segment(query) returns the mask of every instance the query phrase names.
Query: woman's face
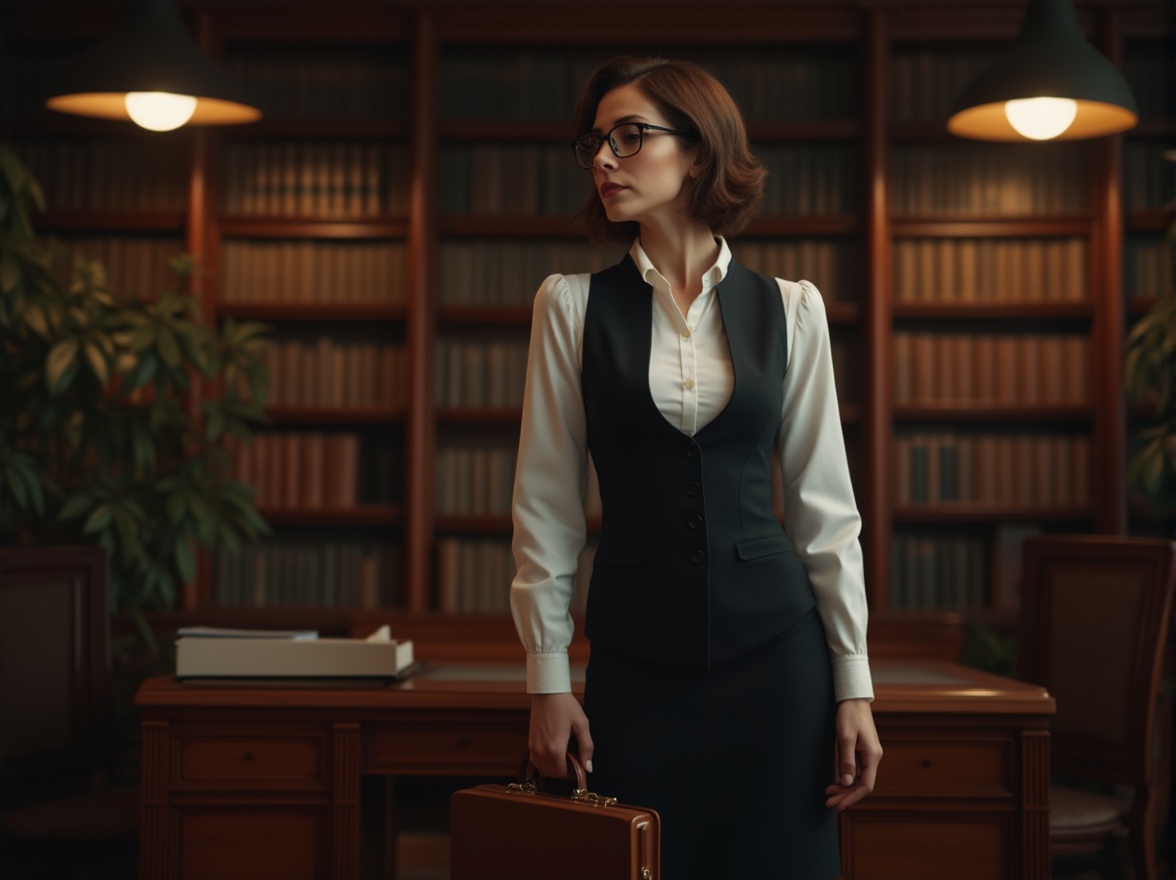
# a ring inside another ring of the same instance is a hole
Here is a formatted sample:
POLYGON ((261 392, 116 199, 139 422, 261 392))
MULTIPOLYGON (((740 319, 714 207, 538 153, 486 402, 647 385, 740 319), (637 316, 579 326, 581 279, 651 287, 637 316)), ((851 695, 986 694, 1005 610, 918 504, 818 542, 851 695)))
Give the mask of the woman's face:
MULTIPOLYGON (((605 140, 597 153, 592 171, 595 185, 609 220, 615 222, 635 221, 646 222, 660 219, 664 222, 681 221, 687 196, 683 184, 689 175, 693 161, 693 151, 685 149, 680 138, 667 132, 647 130, 643 133, 640 151, 630 157, 618 158, 605 140)), ((674 128, 636 84, 626 84, 605 94, 597 107, 593 132, 603 135, 621 122, 644 122, 668 128, 674 128)))

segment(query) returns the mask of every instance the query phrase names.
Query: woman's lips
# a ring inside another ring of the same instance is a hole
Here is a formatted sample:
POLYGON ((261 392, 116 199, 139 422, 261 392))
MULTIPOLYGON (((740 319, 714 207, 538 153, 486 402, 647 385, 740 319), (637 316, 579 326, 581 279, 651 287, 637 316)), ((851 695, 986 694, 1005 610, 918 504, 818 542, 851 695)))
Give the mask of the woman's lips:
POLYGON ((606 198, 627 189, 627 187, 614 183, 606 183, 601 186, 599 191, 602 198, 606 198))

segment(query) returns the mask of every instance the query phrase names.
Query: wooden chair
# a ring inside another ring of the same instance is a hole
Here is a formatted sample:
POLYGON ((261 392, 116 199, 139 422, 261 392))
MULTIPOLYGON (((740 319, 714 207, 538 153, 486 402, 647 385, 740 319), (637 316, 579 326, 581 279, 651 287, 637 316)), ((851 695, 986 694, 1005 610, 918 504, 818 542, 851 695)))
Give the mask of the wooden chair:
POLYGON ((1051 850, 1055 856, 1099 856, 1104 877, 1116 875, 1123 861, 1119 846, 1127 840, 1136 880, 1156 880, 1155 853, 1156 791, 1159 786, 1155 717, 1163 657, 1176 585, 1176 543, 1161 539, 1106 536, 1042 536, 1027 539, 1024 546, 1019 674, 1022 679, 1046 686, 1058 703, 1051 733, 1052 770, 1056 783, 1051 788, 1051 850), (1131 791, 1129 800, 1077 786, 1088 780, 1113 792, 1131 791))
POLYGON ((138 837, 138 786, 129 782, 115 785, 110 779, 114 744, 110 628, 106 586, 106 558, 101 547, 0 548, 0 722, 0 833, 7 867, 17 859, 67 877, 65 859, 84 858, 86 848, 127 850, 138 837))

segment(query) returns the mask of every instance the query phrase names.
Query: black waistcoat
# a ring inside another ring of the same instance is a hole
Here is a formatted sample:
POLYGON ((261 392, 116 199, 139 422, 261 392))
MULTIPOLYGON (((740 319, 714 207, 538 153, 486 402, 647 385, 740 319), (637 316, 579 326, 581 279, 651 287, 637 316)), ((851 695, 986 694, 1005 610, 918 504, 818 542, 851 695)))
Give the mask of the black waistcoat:
POLYGON ((592 276, 583 334, 582 385, 589 447, 598 473, 603 509, 603 525, 589 589, 586 632, 592 643, 638 658, 691 668, 706 668, 727 662, 784 632, 815 604, 808 577, 771 507, 771 464, 781 419, 782 380, 787 362, 786 321, 777 282, 732 262, 716 292, 734 368, 734 387, 730 401, 719 415, 691 438, 669 423, 656 407, 649 387, 653 294, 628 255, 619 265, 592 276))

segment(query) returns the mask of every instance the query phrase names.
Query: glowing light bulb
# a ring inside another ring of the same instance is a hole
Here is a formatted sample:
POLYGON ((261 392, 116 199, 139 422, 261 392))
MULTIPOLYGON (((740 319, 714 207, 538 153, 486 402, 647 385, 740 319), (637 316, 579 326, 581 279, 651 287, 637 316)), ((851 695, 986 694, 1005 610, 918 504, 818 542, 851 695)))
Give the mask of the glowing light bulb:
POLYGON ((125 95, 125 104, 129 117, 139 126, 154 131, 171 131, 183 125, 193 116, 197 101, 194 97, 163 92, 130 92, 125 95))
POLYGON ((1012 100, 1005 102, 1005 114, 1012 127, 1023 136, 1038 141, 1056 138, 1067 130, 1076 117, 1077 105, 1075 101, 1070 99, 1045 97, 1012 100))

